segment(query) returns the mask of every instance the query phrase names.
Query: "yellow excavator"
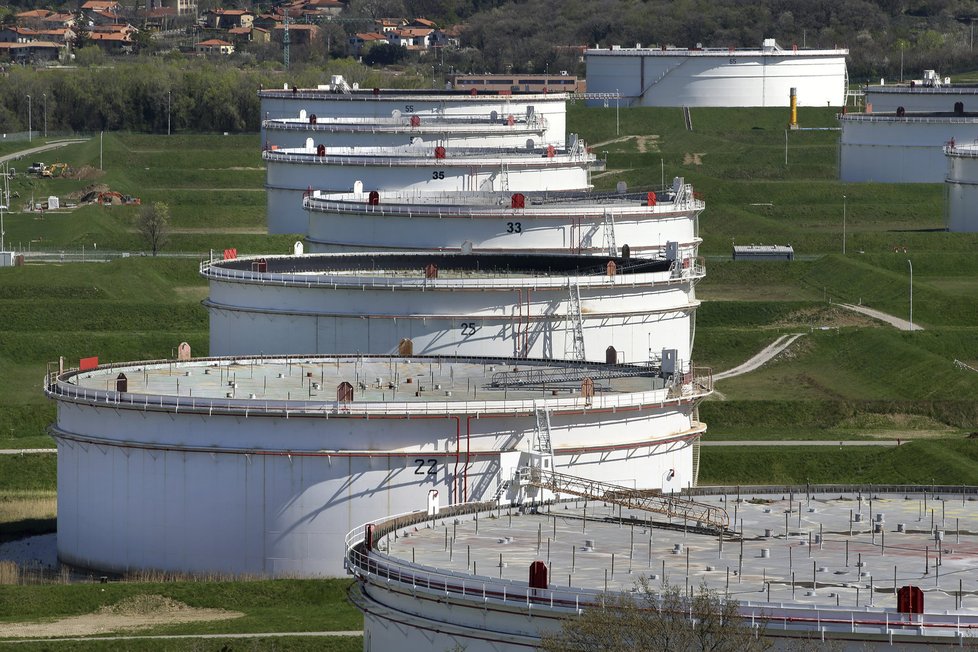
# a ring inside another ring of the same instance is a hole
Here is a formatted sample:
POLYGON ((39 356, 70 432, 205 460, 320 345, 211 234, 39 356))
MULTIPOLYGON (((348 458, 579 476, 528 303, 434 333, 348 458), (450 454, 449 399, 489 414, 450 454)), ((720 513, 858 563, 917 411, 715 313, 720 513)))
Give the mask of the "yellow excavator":
POLYGON ((71 167, 66 163, 55 163, 47 167, 41 174, 46 177, 62 177, 69 176, 73 171, 71 167))

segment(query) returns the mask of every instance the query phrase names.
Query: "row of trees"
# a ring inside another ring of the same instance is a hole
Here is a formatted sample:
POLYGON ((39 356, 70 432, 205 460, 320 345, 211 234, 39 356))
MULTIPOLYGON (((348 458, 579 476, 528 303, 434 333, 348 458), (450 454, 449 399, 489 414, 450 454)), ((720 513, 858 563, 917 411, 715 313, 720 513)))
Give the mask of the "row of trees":
POLYGON ((225 61, 174 58, 138 58, 108 65, 61 69, 36 70, 14 66, 0 80, 0 129, 3 133, 27 131, 29 120, 34 131, 41 131, 46 120, 48 131, 91 132, 105 130, 124 130, 153 133, 167 133, 168 123, 171 131, 218 132, 258 131, 261 119, 258 89, 295 84, 308 87, 324 82, 330 74, 342 74, 349 80, 368 87, 390 85, 387 75, 349 60, 332 62, 328 73, 321 68, 307 67, 287 72, 265 67, 242 68, 225 61))

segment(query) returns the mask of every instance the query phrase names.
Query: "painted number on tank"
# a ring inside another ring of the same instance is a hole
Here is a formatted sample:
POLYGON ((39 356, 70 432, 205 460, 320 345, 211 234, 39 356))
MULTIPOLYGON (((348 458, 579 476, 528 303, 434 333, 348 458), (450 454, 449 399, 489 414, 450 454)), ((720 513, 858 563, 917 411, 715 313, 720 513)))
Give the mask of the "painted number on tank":
POLYGON ((409 113, 413 113, 415 109, 414 110, 414 105, 408 104, 407 103, 404 107, 405 112, 409 113))
POLYGON ((437 475, 437 460, 433 458, 417 458, 413 460, 416 467, 414 474, 417 475, 427 476, 432 475, 437 475))
POLYGON ((737 59, 735 58, 730 58, 729 61, 730 64, 735 64, 737 63, 737 59))
POLYGON ((463 322, 461 325, 461 333, 463 337, 467 337, 475 334, 479 329, 475 322, 463 322))
POLYGON ((443 171, 433 171, 432 174, 432 179, 444 179, 445 177, 445 172, 443 171))
POLYGON ((515 233, 519 234, 522 233, 522 227, 521 222, 507 222, 507 233, 515 233))

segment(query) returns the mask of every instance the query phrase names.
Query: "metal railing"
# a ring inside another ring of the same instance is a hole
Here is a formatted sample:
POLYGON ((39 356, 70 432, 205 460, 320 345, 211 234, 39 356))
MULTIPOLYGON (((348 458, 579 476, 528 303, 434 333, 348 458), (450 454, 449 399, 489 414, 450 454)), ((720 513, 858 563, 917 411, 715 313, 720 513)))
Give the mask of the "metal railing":
MULTIPOLYGON (((236 358, 197 358, 190 362, 167 360, 105 364, 84 372, 74 368, 61 372, 49 371, 44 378, 44 392, 50 399, 144 410, 245 415, 253 414, 289 416, 296 415, 320 416, 326 418, 337 416, 359 416, 375 414, 440 415, 466 413, 487 415, 495 413, 532 415, 538 406, 539 398, 510 399, 504 394, 498 398, 477 400, 434 401, 429 395, 414 401, 342 402, 334 400, 245 398, 229 397, 224 398, 129 392, 121 392, 114 390, 115 376, 105 372, 106 389, 83 387, 72 382, 80 374, 121 370, 179 368, 236 362, 243 364, 259 360, 263 363, 321 364, 325 360, 287 356, 251 357, 236 358)), ((705 397, 711 390, 704 391, 702 386, 691 383, 680 395, 660 389, 629 392, 597 393, 592 397, 574 396, 547 399, 546 406, 554 411, 583 411, 662 407, 705 397)), ((331 361, 337 358, 390 360, 393 356, 381 355, 330 356, 331 361)), ((484 358, 477 362, 511 364, 513 360, 504 358, 484 358)), ((602 363, 576 363, 601 368, 602 363)))
POLYGON ((546 119, 541 114, 533 114, 529 119, 524 115, 513 115, 513 124, 509 124, 506 117, 498 117, 494 120, 487 114, 455 114, 454 115, 418 116, 421 121, 418 125, 411 125, 411 115, 404 115, 398 118, 319 117, 315 122, 300 117, 267 119, 262 122, 263 128, 278 130, 319 131, 341 130, 374 132, 401 131, 420 132, 458 127, 482 127, 488 131, 497 130, 544 131, 548 126, 546 119))
MULTIPOLYGON (((531 609, 543 607, 567 614, 580 613, 583 608, 603 608, 606 592, 582 587, 557 588, 552 584, 546 588, 531 588, 527 582, 449 570, 403 560, 376 548, 398 530, 422 523, 495 510, 491 503, 469 503, 441 510, 436 517, 422 512, 403 514, 360 525, 349 532, 345 539, 346 556, 344 561, 347 571, 363 583, 385 590, 400 587, 414 594, 425 593, 438 596, 439 602, 480 605, 483 609, 495 604, 531 609), (372 538, 371 545, 367 545, 367 536, 372 538)), ((978 635, 978 615, 970 613, 937 613, 907 614, 868 605, 851 609, 829 606, 748 600, 738 602, 737 616, 757 632, 809 631, 819 636, 829 632, 869 634, 887 637, 903 635, 964 638, 978 635)), ((621 593, 640 599, 640 593, 621 593)))
POLYGON ((317 190, 303 200, 305 210, 328 213, 357 213, 415 217, 452 218, 497 218, 502 215, 511 216, 515 213, 528 218, 569 218, 603 220, 605 212, 612 211, 619 220, 622 216, 659 218, 673 215, 678 211, 699 212, 705 210, 705 202, 695 197, 689 184, 679 197, 669 197, 653 206, 647 205, 647 191, 632 191, 628 193, 598 193, 574 192, 538 195, 527 192, 524 208, 514 209, 510 204, 512 193, 494 192, 465 192, 457 196, 420 192, 381 193, 380 201, 374 205, 368 203, 368 193, 321 193, 317 190))

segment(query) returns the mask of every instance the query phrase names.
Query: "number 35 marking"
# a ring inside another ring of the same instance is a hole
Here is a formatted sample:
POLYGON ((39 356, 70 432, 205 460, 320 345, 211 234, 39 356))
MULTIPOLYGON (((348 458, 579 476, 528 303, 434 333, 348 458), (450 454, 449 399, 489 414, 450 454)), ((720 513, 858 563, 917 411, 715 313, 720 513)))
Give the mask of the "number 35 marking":
POLYGON ((445 172, 443 171, 433 171, 432 174, 432 179, 444 179, 445 177, 445 172))
POLYGON ((433 458, 416 458, 413 462, 417 465, 414 474, 417 475, 437 475, 437 460, 433 458), (426 464, 428 468, 425 469, 426 464))

